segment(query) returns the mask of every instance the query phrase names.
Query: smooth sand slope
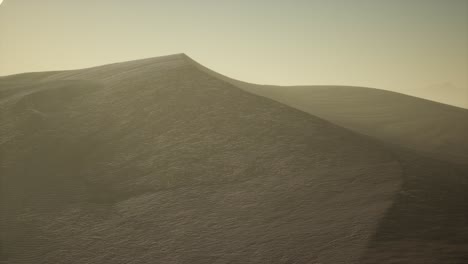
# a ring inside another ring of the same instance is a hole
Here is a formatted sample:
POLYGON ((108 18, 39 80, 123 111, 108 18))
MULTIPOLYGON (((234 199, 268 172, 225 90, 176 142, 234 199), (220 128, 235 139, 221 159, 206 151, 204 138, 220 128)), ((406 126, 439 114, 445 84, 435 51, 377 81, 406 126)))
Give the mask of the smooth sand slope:
POLYGON ((345 86, 289 86, 257 85, 236 80, 222 75, 194 62, 201 70, 209 74, 250 92, 269 98, 330 121, 334 123, 362 134, 368 135, 381 141, 416 151, 422 154, 457 163, 468 164, 468 109, 460 108, 394 92, 370 88, 345 86))
POLYGON ((371 88, 327 86, 286 87, 250 84, 226 77, 197 64, 200 69, 245 90, 270 98, 303 111, 320 117, 359 133, 374 138, 383 148, 392 151, 401 166, 403 183, 392 207, 381 221, 375 236, 369 244, 369 249, 360 261, 364 263, 468 263, 468 211, 466 207, 468 200, 468 110, 401 94, 371 88))
POLYGON ((333 122, 361 133, 366 134, 386 142, 393 143, 432 156, 442 159, 460 163, 468 163, 468 110, 401 94, 376 89, 356 87, 323 86, 301 87, 257 87, 252 87, 256 92, 307 112, 317 115, 333 122))
POLYGON ((467 167, 452 162, 452 157, 461 157, 457 151, 440 158, 419 154, 419 150, 404 148, 357 133, 320 118, 266 98, 243 91, 246 87, 204 69, 183 54, 109 65, 83 70, 15 75, 0 78, 1 142, 1 262, 6 263, 302 263, 460 263, 466 259, 467 209, 467 167))
POLYGON ((390 152, 375 145, 372 141, 320 119, 267 99, 246 92, 201 71, 183 55, 116 64, 84 70, 7 77, 0 79, 2 94, 1 113, 2 179, 2 262, 7 263, 236 263, 358 263, 381 218, 390 206, 399 187, 401 168, 390 152))

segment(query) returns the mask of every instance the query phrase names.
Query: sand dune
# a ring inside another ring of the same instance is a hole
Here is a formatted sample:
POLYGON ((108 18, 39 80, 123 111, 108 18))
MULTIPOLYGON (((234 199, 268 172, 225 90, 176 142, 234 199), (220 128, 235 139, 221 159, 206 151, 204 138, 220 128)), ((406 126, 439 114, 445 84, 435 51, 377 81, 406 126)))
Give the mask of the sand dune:
MULTIPOLYGON (((4 263, 312 263, 383 263, 400 259, 405 263, 456 263, 464 258, 467 212, 462 210, 467 198, 466 167, 452 163, 464 157, 464 141, 456 147, 436 142, 443 156, 423 156, 434 150, 421 148, 413 133, 398 134, 410 138, 388 143, 393 137, 382 138, 369 133, 363 134, 344 128, 340 118, 329 118, 320 111, 314 115, 245 91, 242 83, 226 79, 202 68, 182 54, 71 71, 25 74, 0 78, 1 138, 1 183, 2 247, 0 260, 4 263), (412 150, 398 147, 408 141, 412 150)), ((451 107, 448 115, 459 115, 451 107)), ((373 123, 381 119, 368 117, 373 123)))
POLYGON ((194 62, 201 70, 209 74, 250 92, 270 98, 303 111, 330 121, 334 123, 362 134, 370 136, 384 142, 397 145, 401 147, 414 150, 422 154, 457 163, 468 164, 468 141, 466 137, 468 133, 468 109, 460 108, 423 99, 394 92, 370 88, 345 86, 289 86, 291 87, 252 84, 236 80, 222 75, 194 62))
POLYGON ((468 227, 468 212, 465 208, 468 200, 468 110, 397 93, 375 89, 359 87, 321 86, 295 87, 286 87, 251 84, 226 77, 197 64, 201 70, 250 92, 270 98, 313 115, 321 117, 341 126, 376 139, 376 143, 394 154, 402 169, 401 177, 403 182, 392 207, 387 212, 373 238, 368 244, 369 249, 359 262, 366 263, 468 263, 468 227))
POLYGON ((465 137, 468 133, 468 110, 425 100, 419 98, 382 90, 357 87, 289 87, 285 88, 275 87, 257 87, 253 88, 258 93, 319 116, 345 127, 389 143, 392 143, 449 161, 468 163, 468 141, 465 137))
POLYGON ((452 105, 463 108, 468 109, 468 88, 458 87, 452 83, 448 82, 443 82, 441 83, 436 83, 423 87, 417 87, 407 91, 403 91, 407 93, 406 94, 418 97, 422 97, 426 99, 452 105))

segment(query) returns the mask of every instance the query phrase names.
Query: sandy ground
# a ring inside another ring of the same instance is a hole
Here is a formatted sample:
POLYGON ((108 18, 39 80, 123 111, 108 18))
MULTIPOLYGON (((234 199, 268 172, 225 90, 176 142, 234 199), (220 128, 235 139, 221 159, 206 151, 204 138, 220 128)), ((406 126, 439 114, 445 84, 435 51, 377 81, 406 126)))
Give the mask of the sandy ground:
MULTIPOLYGON (((376 104, 358 112, 374 111, 363 118, 352 112, 347 116, 326 112, 339 106, 344 112, 347 105, 324 107, 316 114, 286 102, 281 103, 250 93, 247 84, 224 78, 201 67, 183 54, 72 71, 24 74, 0 78, 1 138, 1 261, 7 263, 334 263, 464 263, 467 232, 467 167, 462 162, 467 141, 458 137, 465 127, 461 119, 467 116, 465 111, 427 101, 417 106, 413 112, 435 111, 416 126, 410 125, 420 119, 415 115, 408 120, 400 120, 394 112, 389 120, 373 116, 381 106, 376 104), (379 131, 380 122, 391 122, 399 129, 379 131), (439 132, 419 137, 415 135, 431 126, 439 132), (346 125, 341 120, 351 120, 346 125)), ((333 101, 334 91, 327 97, 324 87, 323 97, 333 101)), ((387 106, 385 113, 391 112, 391 106, 387 106)))

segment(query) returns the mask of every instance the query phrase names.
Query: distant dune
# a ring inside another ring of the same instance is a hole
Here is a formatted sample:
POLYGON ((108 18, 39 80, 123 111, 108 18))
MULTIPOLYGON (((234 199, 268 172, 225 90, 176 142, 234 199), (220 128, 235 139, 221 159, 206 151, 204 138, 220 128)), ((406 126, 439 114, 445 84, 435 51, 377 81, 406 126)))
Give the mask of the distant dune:
POLYGON ((277 87, 264 87, 235 81, 204 68, 183 54, 115 64, 80 70, 25 74, 0 77, 1 145, 1 248, 0 263, 123 263, 464 263, 468 258, 468 213, 466 209, 468 198, 467 140, 463 136, 467 126, 468 111, 398 94, 362 88, 326 87, 295 87, 287 92, 277 87))
POLYGON ((406 93, 410 95, 422 97, 429 100, 432 100, 468 109, 468 87, 459 87, 449 82, 443 82, 441 83, 437 83, 423 87, 417 87, 406 91, 406 93))
POLYGON ((468 141, 465 137, 468 133, 468 110, 401 94, 376 89, 356 87, 323 86, 301 87, 263 87, 257 86, 252 88, 253 91, 307 112, 311 113, 353 130, 376 138, 385 142, 392 143, 443 159, 458 162, 468 162, 468 141))
POLYGON ((334 123, 362 134, 368 135, 381 141, 419 152, 445 160, 459 163, 468 164, 468 142, 467 138, 468 132, 468 109, 460 108, 394 92, 370 88, 345 86, 293 86, 287 87, 283 86, 261 85, 252 84, 232 79, 214 72, 198 64, 200 69, 247 91, 270 98, 303 111, 330 121, 334 123))

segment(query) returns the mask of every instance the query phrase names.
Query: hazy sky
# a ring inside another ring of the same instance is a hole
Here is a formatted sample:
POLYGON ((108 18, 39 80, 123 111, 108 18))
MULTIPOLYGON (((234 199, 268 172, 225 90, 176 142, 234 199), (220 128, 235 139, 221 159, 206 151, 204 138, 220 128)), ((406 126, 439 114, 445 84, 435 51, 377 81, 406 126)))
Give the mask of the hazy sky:
POLYGON ((256 0, 131 0, 5 0, 0 7, 0 76, 22 72, 80 68, 116 62, 183 52, 204 65, 228 76, 250 82, 286 85, 313 84, 339 84, 365 86, 423 94, 434 91, 463 100, 468 104, 468 0, 256 0))

